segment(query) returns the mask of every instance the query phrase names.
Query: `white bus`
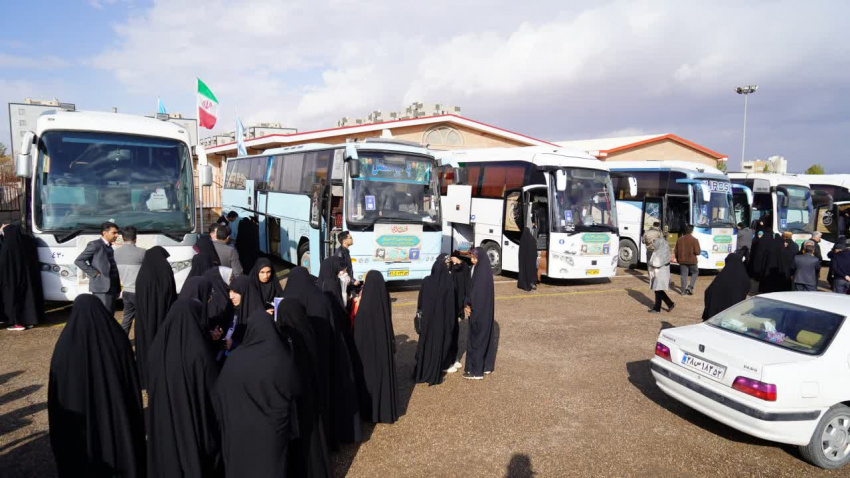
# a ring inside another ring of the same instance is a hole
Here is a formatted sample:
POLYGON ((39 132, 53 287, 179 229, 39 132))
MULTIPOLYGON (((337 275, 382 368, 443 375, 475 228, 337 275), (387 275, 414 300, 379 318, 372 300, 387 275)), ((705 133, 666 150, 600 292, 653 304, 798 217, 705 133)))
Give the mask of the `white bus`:
POLYGON ((811 238, 814 223, 813 204, 810 189, 807 183, 794 175, 790 175, 767 173, 744 173, 736 172, 728 174, 733 183, 746 186, 753 191, 753 200, 747 214, 740 218, 740 222, 752 224, 767 219, 771 224, 773 231, 779 233, 790 231, 794 240, 799 245, 811 238))
POLYGON ((45 300, 72 301, 79 294, 88 292, 88 277, 73 264, 88 242, 100 238, 101 224, 109 220, 120 227, 133 226, 138 228, 137 244, 144 249, 162 245, 167 251, 179 290, 189 271, 197 232, 194 202, 193 162, 188 131, 176 124, 152 118, 111 113, 47 111, 38 118, 35 131, 24 132, 17 162, 18 177, 28 178, 25 185, 26 210, 22 213, 24 226, 36 237, 45 300))
POLYGON ((528 147, 524 148, 497 148, 436 153, 443 167, 444 185, 442 202, 446 221, 444 225, 444 252, 471 247, 481 247, 486 251, 495 273, 506 271, 517 272, 520 237, 524 228, 529 226, 537 242, 539 255, 547 261, 546 275, 551 278, 564 279, 614 276, 616 272, 618 243, 617 218, 611 179, 605 164, 583 152, 557 148, 528 147))
POLYGON ((811 190, 815 212, 814 230, 822 233, 822 239, 820 245, 823 259, 829 261, 827 253, 831 251, 838 237, 850 235, 850 174, 836 174, 808 175, 802 174, 796 176, 808 184, 811 190))
POLYGON ((733 213, 732 188, 729 180, 720 170, 696 163, 683 161, 613 161, 608 164, 612 174, 623 173, 635 177, 638 185, 636 195, 628 199, 620 180, 616 181, 617 204, 620 223, 620 237, 619 262, 623 268, 646 262, 646 248, 641 240, 645 232, 656 222, 660 223, 672 248, 686 225, 694 226, 693 234, 700 242, 701 254, 698 258, 698 268, 703 269, 722 269, 727 254, 736 250, 736 230, 733 213))
POLYGON ((355 243, 350 248, 353 271, 357 279, 362 279, 369 270, 377 270, 388 280, 424 279, 440 252, 442 234, 435 158, 419 144, 389 139, 368 139, 362 142, 332 145, 315 143, 266 150, 263 154, 229 159, 222 194, 223 210, 237 212, 241 218, 254 217, 259 225, 259 250, 305 267, 317 276, 322 260, 332 254, 340 231, 349 230, 355 243))

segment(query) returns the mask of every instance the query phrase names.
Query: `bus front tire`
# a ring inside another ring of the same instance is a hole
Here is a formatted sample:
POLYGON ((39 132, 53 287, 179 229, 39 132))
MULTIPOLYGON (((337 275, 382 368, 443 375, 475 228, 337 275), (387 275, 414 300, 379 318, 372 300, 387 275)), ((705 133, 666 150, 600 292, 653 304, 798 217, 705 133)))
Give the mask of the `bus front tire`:
POLYGON ((489 242, 481 245, 483 252, 488 255, 491 263, 491 268, 494 275, 498 275, 502 273, 502 268, 501 264, 502 258, 501 250, 497 244, 492 242, 489 242))
POLYGON ((629 269, 636 266, 638 262, 638 251, 636 246, 632 242, 623 240, 624 241, 620 241, 618 253, 618 267, 629 269))
POLYGON ((305 267, 310 272, 310 257, 309 244, 310 243, 306 242, 299 245, 297 253, 297 265, 305 267))

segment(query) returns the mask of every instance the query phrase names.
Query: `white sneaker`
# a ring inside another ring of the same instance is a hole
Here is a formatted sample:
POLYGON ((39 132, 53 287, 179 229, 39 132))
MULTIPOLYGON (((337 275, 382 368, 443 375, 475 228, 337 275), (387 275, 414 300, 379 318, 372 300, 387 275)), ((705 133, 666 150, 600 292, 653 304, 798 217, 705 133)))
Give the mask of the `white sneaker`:
POLYGON ((452 367, 456 369, 458 369, 462 368, 463 365, 458 361, 456 361, 452 367))
POLYGON ((484 374, 487 375, 491 374, 493 372, 491 371, 485 371, 484 374))
POLYGON ((455 373, 458 371, 458 367, 454 366, 453 366, 448 369, 443 371, 446 373, 455 373))

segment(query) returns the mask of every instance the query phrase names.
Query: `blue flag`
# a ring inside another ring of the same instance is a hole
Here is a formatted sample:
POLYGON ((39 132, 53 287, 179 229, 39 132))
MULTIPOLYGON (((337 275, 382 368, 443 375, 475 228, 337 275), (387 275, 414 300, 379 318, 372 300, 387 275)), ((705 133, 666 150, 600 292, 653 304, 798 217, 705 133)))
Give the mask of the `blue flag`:
POLYGON ((244 144, 244 126, 238 116, 236 119, 236 129, 237 151, 237 156, 247 156, 247 151, 244 144))
POLYGON ((167 114, 166 110, 163 103, 159 97, 157 98, 158 108, 158 114, 167 114))

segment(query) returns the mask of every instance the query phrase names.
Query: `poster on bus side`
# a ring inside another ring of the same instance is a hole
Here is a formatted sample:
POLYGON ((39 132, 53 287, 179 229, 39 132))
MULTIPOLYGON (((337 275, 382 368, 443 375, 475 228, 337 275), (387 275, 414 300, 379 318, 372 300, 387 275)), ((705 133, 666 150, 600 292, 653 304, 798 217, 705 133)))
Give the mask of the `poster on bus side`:
POLYGON ((415 262, 420 260, 421 254, 423 228, 421 224, 374 224, 375 239, 373 260, 388 262, 415 262))

